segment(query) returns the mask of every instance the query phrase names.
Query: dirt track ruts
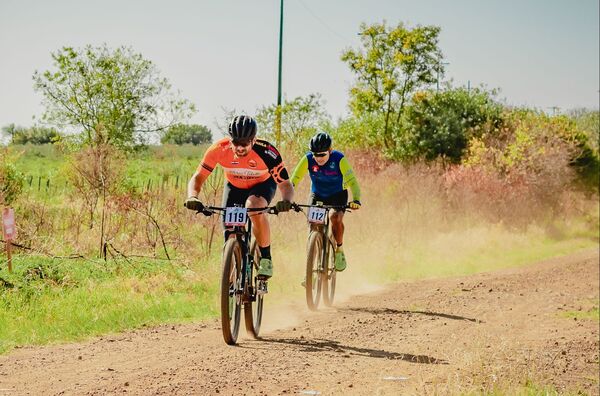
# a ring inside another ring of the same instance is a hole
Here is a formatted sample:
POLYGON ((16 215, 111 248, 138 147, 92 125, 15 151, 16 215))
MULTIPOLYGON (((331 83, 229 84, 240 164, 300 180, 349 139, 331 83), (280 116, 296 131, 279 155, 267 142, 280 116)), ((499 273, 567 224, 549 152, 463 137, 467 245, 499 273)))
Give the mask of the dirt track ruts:
POLYGON ((188 325, 165 326, 104 337, 81 343, 17 349, 0 358, 0 395, 109 394, 158 394, 162 395, 219 394, 341 394, 347 395, 461 393, 487 387, 521 382, 528 378, 541 385, 551 385, 560 390, 583 390, 590 394, 598 394, 599 346, 598 321, 562 317, 560 312, 585 310, 598 303, 598 251, 587 251, 575 255, 546 261, 528 267, 462 277, 399 283, 375 293, 353 297, 331 309, 309 314, 301 300, 291 305, 267 309, 265 324, 276 328, 266 332, 261 340, 240 339, 240 346, 232 347, 224 345, 217 321, 188 325))

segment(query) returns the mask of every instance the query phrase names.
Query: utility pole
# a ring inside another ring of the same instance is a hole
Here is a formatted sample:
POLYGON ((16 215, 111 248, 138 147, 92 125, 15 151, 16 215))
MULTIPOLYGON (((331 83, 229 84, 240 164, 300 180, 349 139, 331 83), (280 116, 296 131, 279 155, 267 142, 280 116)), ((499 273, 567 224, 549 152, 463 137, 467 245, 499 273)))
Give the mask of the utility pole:
POLYGON ((282 78, 282 45, 283 23, 283 4, 284 0, 281 0, 280 5, 280 20, 279 43, 279 48, 278 71, 278 88, 277 101, 275 126, 276 130, 276 143, 278 148, 280 148, 281 140, 281 114, 282 78))
POLYGON ((442 62, 438 60, 437 76, 436 87, 436 91, 440 92, 439 91, 439 87, 440 71, 442 65, 448 65, 451 63, 447 62, 442 62))
POLYGON ((556 116, 559 111, 560 111, 560 107, 556 106, 552 106, 548 107, 548 108, 553 111, 552 116, 556 116))

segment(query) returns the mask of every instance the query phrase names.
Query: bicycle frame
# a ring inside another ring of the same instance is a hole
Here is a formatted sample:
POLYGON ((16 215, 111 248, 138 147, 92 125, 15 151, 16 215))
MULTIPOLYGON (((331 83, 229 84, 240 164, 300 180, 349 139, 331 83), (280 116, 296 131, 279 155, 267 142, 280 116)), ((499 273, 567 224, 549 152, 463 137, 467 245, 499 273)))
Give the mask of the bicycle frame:
MULTIPOLYGON (((255 291, 251 282, 253 273, 254 261, 254 257, 251 251, 252 241, 252 224, 250 213, 264 211, 268 213, 274 213, 274 207, 268 207, 264 208, 248 208, 247 210, 249 213, 246 219, 246 224, 243 226, 237 226, 233 227, 232 232, 240 245, 242 253, 242 263, 241 278, 239 284, 233 292, 237 295, 241 295, 242 301, 244 303, 256 301, 256 297, 257 293, 267 293, 267 288, 266 281, 262 281, 259 285, 265 287, 255 291)), ((224 214, 226 208, 220 207, 210 206, 206 209, 212 213, 220 212, 224 214)))
POLYGON ((318 268, 320 272, 325 272, 326 270, 323 265, 327 265, 327 260, 332 244, 334 247, 336 243, 334 237, 330 229, 329 209, 326 208, 326 217, 325 224, 311 224, 310 229, 314 231, 318 232, 322 234, 323 245, 322 254, 322 259, 320 263, 318 268))
POLYGON ((293 206, 295 211, 302 211, 302 207, 309 208, 307 215, 310 225, 310 232, 308 237, 307 250, 307 262, 305 283, 306 291, 306 298, 309 309, 316 311, 321 295, 326 306, 332 305, 335 292, 336 274, 333 261, 333 253, 335 250, 336 242, 330 227, 330 221, 329 212, 333 209, 347 209, 347 206, 332 206, 319 204, 315 205, 302 205, 296 204, 293 206), (324 211, 311 211, 310 208, 324 209, 324 211), (315 251, 315 244, 320 244, 319 251, 315 251), (311 221, 311 219, 318 220, 318 222, 311 221), (317 256, 320 258, 315 262, 317 256))
POLYGON ((227 237, 223 249, 220 295, 221 299, 221 320, 223 336, 226 343, 230 345, 236 345, 241 317, 241 310, 243 306, 243 315, 247 333, 253 337, 258 338, 262 320, 263 304, 263 295, 267 293, 267 280, 253 274, 254 267, 258 265, 255 261, 255 256, 259 256, 258 248, 252 240, 252 229, 251 212, 277 213, 274 207, 258 208, 247 208, 243 211, 239 210, 242 206, 233 207, 231 212, 226 208, 210 206, 204 208, 200 212, 208 216, 219 213, 223 214, 226 225, 227 237))

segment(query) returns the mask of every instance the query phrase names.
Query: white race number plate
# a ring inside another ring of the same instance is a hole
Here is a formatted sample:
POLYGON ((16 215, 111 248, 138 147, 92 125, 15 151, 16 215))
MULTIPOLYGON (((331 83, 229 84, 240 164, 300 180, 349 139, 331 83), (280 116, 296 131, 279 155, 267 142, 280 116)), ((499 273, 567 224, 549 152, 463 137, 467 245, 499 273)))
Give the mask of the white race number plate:
POLYGON ((247 216, 247 209, 240 207, 227 207, 225 214, 225 222, 224 222, 226 226, 243 226, 246 224, 247 216))
POLYGON ((319 224, 324 224, 326 219, 326 209, 324 208, 314 207, 310 207, 308 213, 308 220, 310 223, 319 224))

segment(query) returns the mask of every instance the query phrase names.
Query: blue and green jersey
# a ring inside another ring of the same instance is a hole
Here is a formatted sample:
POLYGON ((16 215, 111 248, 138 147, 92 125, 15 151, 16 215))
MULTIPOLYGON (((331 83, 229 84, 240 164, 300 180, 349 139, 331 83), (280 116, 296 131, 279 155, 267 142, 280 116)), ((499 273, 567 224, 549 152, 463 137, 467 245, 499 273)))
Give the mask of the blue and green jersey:
POLYGON ((295 187, 308 172, 312 182, 311 191, 321 197, 329 197, 350 187, 353 200, 360 200, 360 188, 352 168, 343 153, 333 149, 328 160, 324 165, 319 166, 311 152, 307 153, 298 163, 293 172, 291 180, 295 187))

